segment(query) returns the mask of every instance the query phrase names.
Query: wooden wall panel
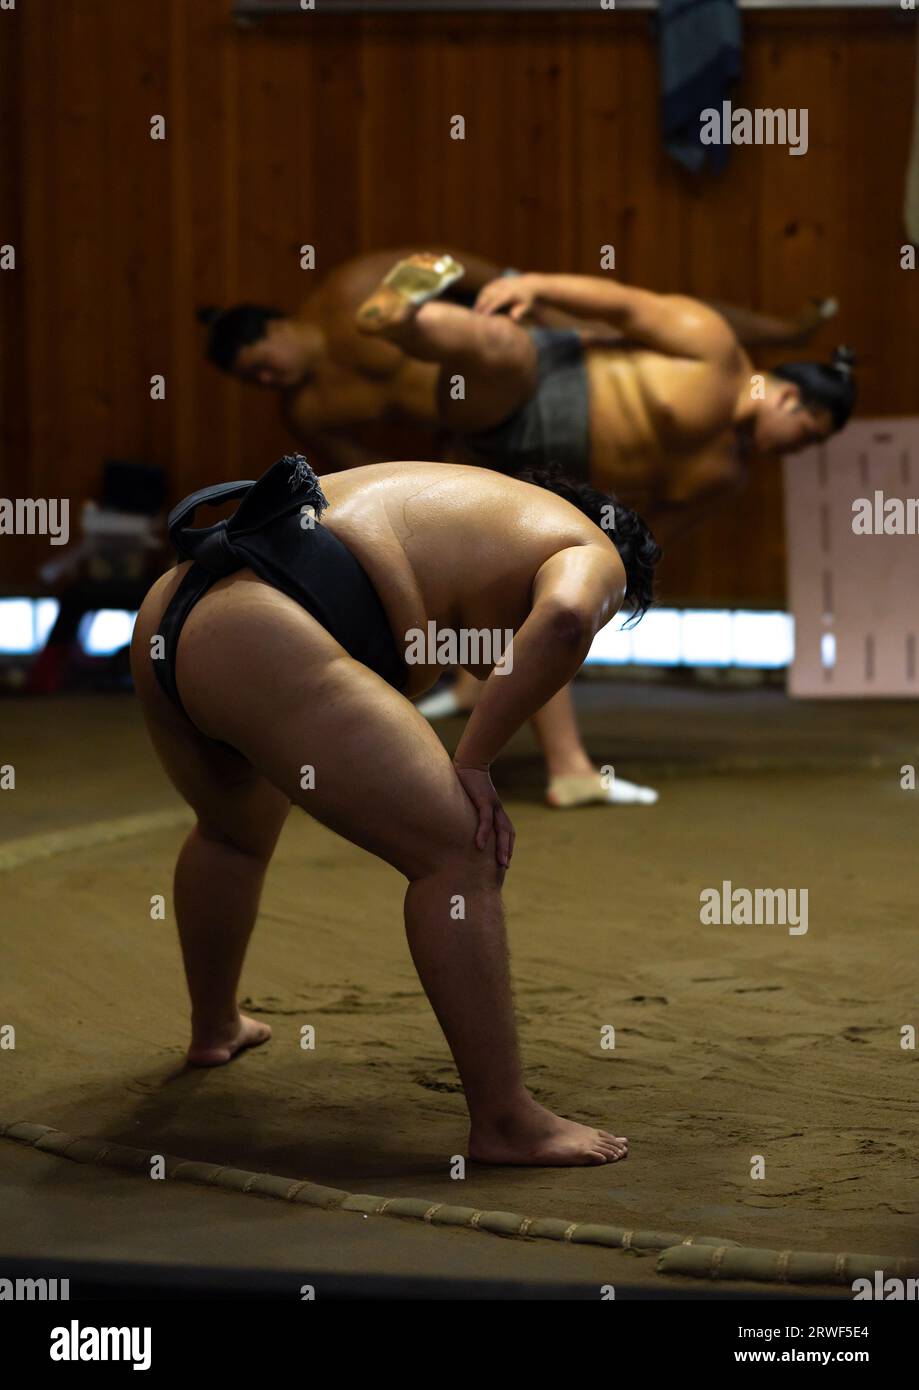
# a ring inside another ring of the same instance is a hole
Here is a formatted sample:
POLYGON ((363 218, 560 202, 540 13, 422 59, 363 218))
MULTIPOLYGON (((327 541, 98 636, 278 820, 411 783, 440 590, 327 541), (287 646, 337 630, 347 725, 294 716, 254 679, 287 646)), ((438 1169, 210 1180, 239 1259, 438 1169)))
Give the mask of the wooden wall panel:
POLYGON ((6 32, 0 29, 0 185, 0 246, 15 246, 17 254, 17 271, 0 272, 0 477, 4 489, 13 489, 22 477, 29 446, 26 411, 21 407, 26 388, 24 280, 22 256, 22 170, 18 135, 22 96, 20 82, 22 64, 20 48, 21 37, 18 26, 8 26, 6 32))
MULTIPOLYGON (((0 165, 0 239, 17 241, 20 268, 0 278, 0 459, 5 495, 70 495, 75 503, 92 491, 104 456, 139 457, 167 467, 174 497, 210 480, 255 474, 288 445, 271 396, 226 380, 202 362, 197 307, 247 298, 294 305, 309 288, 297 250, 313 242, 321 270, 379 245, 451 243, 521 267, 596 271, 601 245, 614 244, 619 275, 640 284, 790 312, 809 294, 836 293, 844 309, 818 346, 849 340, 862 354, 862 413, 915 414, 919 274, 900 270, 901 210, 915 73, 914 17, 895 13, 746 13, 745 76, 737 104, 810 108, 809 154, 795 159, 776 147, 737 147, 724 174, 693 179, 677 168, 660 147, 656 50, 647 15, 584 14, 322 17, 316 13, 244 27, 231 22, 227 0, 30 0, 0 17, 0 115, 5 156, 0 165), (449 140, 449 119, 458 112, 468 121, 466 142, 449 140), (149 400, 149 377, 167 374, 166 402, 149 400), (149 118, 167 116, 167 142, 149 141, 149 118)), ((674 601, 780 604, 785 593, 780 469, 763 465, 747 486, 666 560, 666 597, 674 601)), ((29 584, 38 548, 5 544, 0 553, 0 586, 20 590, 29 584)))

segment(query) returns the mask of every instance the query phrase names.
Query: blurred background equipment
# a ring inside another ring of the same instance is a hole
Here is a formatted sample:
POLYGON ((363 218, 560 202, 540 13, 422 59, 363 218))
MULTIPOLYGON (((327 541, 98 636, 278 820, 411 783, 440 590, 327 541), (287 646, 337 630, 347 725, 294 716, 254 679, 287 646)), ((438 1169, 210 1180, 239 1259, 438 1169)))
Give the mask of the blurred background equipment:
POLYGON ((80 513, 80 542, 69 545, 61 556, 44 564, 38 572, 42 583, 57 593, 58 614, 28 676, 26 691, 30 694, 44 694, 64 688, 74 663, 97 684, 128 679, 127 652, 133 617, 151 583, 165 567, 167 555, 163 532, 166 479, 162 468, 112 459, 103 465, 99 499, 85 499, 80 513), (95 635, 87 620, 106 614, 95 635), (81 653, 97 659, 81 663, 81 653))

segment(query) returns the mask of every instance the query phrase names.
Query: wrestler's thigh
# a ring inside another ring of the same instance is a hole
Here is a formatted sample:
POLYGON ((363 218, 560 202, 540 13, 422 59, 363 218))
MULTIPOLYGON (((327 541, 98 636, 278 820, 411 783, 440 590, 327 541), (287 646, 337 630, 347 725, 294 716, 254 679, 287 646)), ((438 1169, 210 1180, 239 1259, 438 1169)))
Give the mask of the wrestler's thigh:
POLYGON ((493 850, 474 850, 476 815, 437 736, 411 703, 347 653, 309 614, 273 590, 270 603, 246 603, 233 610, 215 604, 209 615, 210 594, 194 610, 183 634, 178 672, 184 702, 193 721, 212 738, 227 741, 288 798, 344 837, 386 860, 412 879, 428 874, 453 858, 493 856, 493 850))
POLYGON ((201 830, 209 837, 225 839, 244 852, 268 861, 289 811, 289 800, 241 755, 205 737, 163 692, 155 678, 150 654, 152 637, 157 633, 162 612, 177 584, 176 572, 163 577, 151 591, 138 614, 132 643, 131 658, 134 686, 150 736, 163 767, 176 789, 194 810, 201 830))

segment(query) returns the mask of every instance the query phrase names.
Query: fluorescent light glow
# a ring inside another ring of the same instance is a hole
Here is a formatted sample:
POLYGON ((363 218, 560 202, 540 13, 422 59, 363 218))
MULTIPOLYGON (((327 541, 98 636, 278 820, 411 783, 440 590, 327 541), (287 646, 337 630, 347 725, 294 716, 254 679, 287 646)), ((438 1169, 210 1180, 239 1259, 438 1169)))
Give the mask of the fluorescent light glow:
POLYGON ((111 655, 120 650, 130 642, 136 615, 122 610, 101 609, 92 616, 85 636, 81 627, 82 644, 87 654, 95 656, 111 655))
POLYGON ((675 666, 681 663, 681 633, 683 618, 679 610, 667 609, 657 609, 649 612, 633 631, 633 660, 639 664, 662 666, 675 666))
POLYGON ((36 643, 33 601, 27 598, 9 598, 0 600, 0 652, 14 654, 27 654, 36 650, 36 643))
POLYGON ((36 650, 41 649, 45 644, 52 628, 57 618, 60 607, 58 600, 54 598, 45 598, 34 601, 34 622, 36 650))
POLYGON ((689 665, 726 666, 733 664, 733 631, 732 614, 726 610, 699 610, 684 612, 682 626, 682 648, 684 662, 689 665))
POLYGON ((778 669, 790 666, 794 652, 794 637, 793 622, 789 614, 778 612, 762 612, 741 610, 732 613, 733 629, 733 664, 743 667, 778 669))
MULTIPOLYGON (((794 652, 794 623, 790 614, 776 611, 680 609, 653 609, 636 628, 623 631, 621 614, 597 634, 586 662, 592 665, 640 665, 656 667, 709 666, 781 669, 791 664, 794 652)), ((0 654, 31 655, 42 649, 60 607, 57 599, 0 598, 0 654)), ((79 632, 85 651, 96 656, 110 655, 124 647, 130 640, 136 613, 107 609, 87 616, 79 632)), ((836 665, 836 638, 828 632, 821 641, 821 660, 826 668, 836 665)))
POLYGON ((758 669, 781 669, 791 664, 794 652, 794 624, 790 613, 745 610, 653 609, 635 629, 623 633, 617 628, 618 618, 596 636, 587 660, 589 664, 703 667, 742 667, 758 669))
POLYGON ((591 647, 587 661, 615 665, 628 664, 633 661, 633 635, 631 630, 623 631, 621 627, 621 621, 618 616, 598 632, 591 647))

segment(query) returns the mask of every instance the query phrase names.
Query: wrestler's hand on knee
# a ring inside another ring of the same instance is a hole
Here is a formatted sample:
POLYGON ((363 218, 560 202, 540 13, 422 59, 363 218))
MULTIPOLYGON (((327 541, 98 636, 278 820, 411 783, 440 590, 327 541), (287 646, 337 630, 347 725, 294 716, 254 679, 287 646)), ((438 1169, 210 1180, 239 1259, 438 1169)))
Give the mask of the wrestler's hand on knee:
POLYGON ((515 323, 533 313, 540 295, 541 276, 534 274, 523 274, 518 276, 498 278, 485 285, 479 293, 474 308, 478 314, 491 315, 506 312, 515 323))
POLYGON ((479 818, 475 839, 476 848, 482 850, 486 848, 489 836, 494 833, 497 863, 503 868, 509 867, 516 838, 514 828, 502 805, 491 780, 489 769, 460 766, 454 762, 456 773, 466 793, 476 810, 479 818))

